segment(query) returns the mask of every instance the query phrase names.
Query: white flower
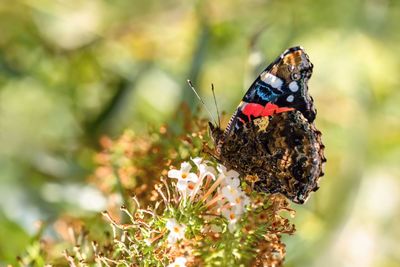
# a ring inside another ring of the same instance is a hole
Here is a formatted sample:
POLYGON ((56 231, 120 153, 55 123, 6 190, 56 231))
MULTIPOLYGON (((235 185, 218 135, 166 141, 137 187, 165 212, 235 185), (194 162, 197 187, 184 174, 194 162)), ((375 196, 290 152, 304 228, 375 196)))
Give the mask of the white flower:
POLYGON ((228 221, 228 228, 230 232, 234 232, 237 223, 245 211, 246 206, 250 204, 250 200, 248 196, 244 193, 236 182, 232 183, 222 187, 221 192, 220 192, 223 196, 225 201, 218 204, 221 208, 221 213, 228 221), (228 203, 225 202, 228 201, 228 203))
POLYGON ((174 262, 168 265, 168 267, 185 267, 186 265, 187 259, 183 257, 177 257, 174 262))
POLYGON ((244 212, 244 210, 242 207, 238 206, 230 206, 222 208, 221 212, 224 217, 230 222, 237 222, 238 218, 239 220, 241 216, 244 212))
POLYGON ((234 199, 231 203, 233 205, 237 206, 239 209, 239 207, 244 210, 246 207, 246 206, 250 204, 250 201, 249 196, 248 198, 242 190, 234 199))
POLYGON ((242 199, 242 204, 243 208, 246 208, 249 204, 250 206, 250 199, 247 195, 243 193, 241 197, 242 199))
POLYGON ((237 198, 240 198, 242 192, 241 191, 239 187, 236 187, 231 185, 227 185, 222 188, 221 192, 225 199, 226 198, 230 203, 234 204, 235 203, 237 198))
POLYGON ((224 165, 218 164, 217 168, 221 176, 222 174, 225 178, 223 184, 224 185, 230 184, 234 186, 239 186, 240 182, 239 177, 240 174, 234 170, 232 169, 228 171, 227 172, 227 168, 224 165))
POLYGON ((168 177, 178 179, 178 183, 180 181, 190 182, 189 181, 196 183, 199 179, 197 175, 195 173, 191 172, 190 171, 192 167, 188 162, 185 162, 181 163, 181 169, 179 170, 169 170, 168 173, 168 177))
POLYGON ((239 187, 240 185, 240 179, 237 177, 226 177, 223 184, 225 185, 229 185, 233 187, 239 187))
POLYGON ((235 177, 237 178, 239 177, 239 173, 232 169, 228 171, 227 172, 227 168, 224 165, 220 164, 218 164, 217 168, 220 173, 225 175, 226 177, 231 178, 235 177))
POLYGON ((240 218, 244 211, 242 208, 235 206, 230 206, 222 208, 221 212, 224 217, 228 220, 228 228, 230 232, 233 232, 235 229, 236 224, 240 218))
POLYGON ((188 196, 191 197, 192 195, 200 192, 199 190, 195 190, 197 185, 197 183, 181 181, 178 181, 177 185, 177 189, 181 192, 182 192, 184 197, 188 196))
POLYGON ((175 243, 179 240, 183 239, 185 234, 186 226, 187 225, 176 223, 178 222, 174 219, 169 219, 166 224, 166 228, 170 231, 170 233, 167 238, 169 243, 171 244, 175 243))
POLYGON ((208 176, 214 180, 215 180, 216 175, 215 168, 211 166, 208 165, 209 161, 205 161, 200 157, 195 157, 197 158, 193 158, 192 160, 195 164, 197 167, 199 171, 199 178, 202 179, 208 176))

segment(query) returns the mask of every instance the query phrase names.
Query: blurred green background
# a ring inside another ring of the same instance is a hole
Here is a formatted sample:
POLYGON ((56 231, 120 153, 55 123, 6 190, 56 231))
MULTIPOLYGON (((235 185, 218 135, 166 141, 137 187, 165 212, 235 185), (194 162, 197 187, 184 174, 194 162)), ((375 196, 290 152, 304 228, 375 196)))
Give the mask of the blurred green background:
POLYGON ((400 83, 400 1, 393 0, 277 1, 248 0, 191 1, 73 0, 20 0, 0 2, 0 263, 12 262, 17 254, 22 252, 37 230, 35 222, 39 220, 52 221, 61 213, 82 214, 104 210, 104 198, 97 189, 87 185, 84 180, 93 170, 92 156, 98 148, 98 138, 104 134, 116 137, 127 127, 143 133, 149 126, 169 122, 183 100, 194 108, 199 104, 186 84, 186 79, 192 80, 211 108, 213 104, 210 84, 214 82, 220 109, 231 114, 252 81, 265 66, 288 47, 302 44, 314 64, 314 73, 309 85, 318 110, 317 127, 322 131, 328 160, 320 189, 305 206, 295 206, 297 233, 285 239, 287 244, 286 266, 400 266, 400 83))

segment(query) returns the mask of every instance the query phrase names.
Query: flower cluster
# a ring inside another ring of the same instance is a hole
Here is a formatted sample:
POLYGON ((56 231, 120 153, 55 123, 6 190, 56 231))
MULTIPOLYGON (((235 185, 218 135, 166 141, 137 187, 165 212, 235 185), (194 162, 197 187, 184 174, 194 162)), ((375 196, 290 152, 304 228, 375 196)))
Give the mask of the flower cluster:
POLYGON ((229 170, 224 166, 220 164, 215 168, 210 161, 198 157, 191 160, 197 168, 197 173, 192 172, 193 166, 188 162, 182 162, 180 170, 171 169, 168 173, 168 178, 178 179, 176 186, 180 193, 183 200, 187 198, 191 201, 195 200, 199 200, 203 201, 210 212, 223 215, 228 222, 228 229, 233 232, 237 223, 249 204, 249 198, 242 190, 240 186, 239 173, 233 170, 229 170))
MULTIPOLYGON (((158 266, 279 266, 283 263, 285 252, 285 245, 281 241, 281 234, 290 234, 294 232, 294 227, 288 220, 280 215, 281 210, 292 212, 285 197, 277 195, 265 196, 251 191, 245 183, 241 184, 242 179, 237 172, 215 162, 198 157, 181 163, 179 169, 172 168, 164 173, 169 179, 161 179, 161 183, 155 186, 157 202, 143 210, 137 198, 133 198, 135 208, 133 212, 122 206, 121 210, 129 222, 120 224, 111 213, 104 211, 103 215, 108 219, 113 230, 113 243, 103 246, 93 243, 92 259, 101 265, 158 266)), ((72 266, 75 259, 79 261, 83 267, 82 262, 89 262, 90 256, 82 252, 85 246, 79 243, 78 253, 73 256, 66 252, 66 257, 72 266)))

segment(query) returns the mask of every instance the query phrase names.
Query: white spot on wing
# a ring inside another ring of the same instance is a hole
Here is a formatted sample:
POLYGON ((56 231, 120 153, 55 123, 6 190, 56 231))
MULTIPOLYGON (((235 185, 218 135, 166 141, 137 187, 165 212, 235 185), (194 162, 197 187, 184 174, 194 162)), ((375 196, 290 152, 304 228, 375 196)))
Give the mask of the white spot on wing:
POLYGON ((286 102, 293 102, 294 98, 294 96, 293 95, 289 95, 286 100, 288 101, 286 102))
POLYGON ((292 81, 289 85, 289 89, 293 92, 294 92, 298 91, 299 87, 297 83, 298 82, 292 81))
POLYGON ((270 85, 274 88, 278 89, 282 89, 281 88, 283 84, 283 81, 279 78, 274 75, 273 75, 270 73, 266 72, 261 74, 261 80, 270 85))

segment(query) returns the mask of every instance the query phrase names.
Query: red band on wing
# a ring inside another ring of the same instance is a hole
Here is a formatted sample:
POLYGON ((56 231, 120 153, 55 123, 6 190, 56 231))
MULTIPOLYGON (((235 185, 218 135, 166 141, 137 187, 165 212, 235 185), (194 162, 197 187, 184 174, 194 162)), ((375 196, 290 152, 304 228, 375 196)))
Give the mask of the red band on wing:
POLYGON ((245 104, 244 108, 242 110, 243 114, 247 116, 248 116, 249 121, 251 120, 250 116, 252 115, 255 117, 257 117, 261 116, 262 112, 263 112, 264 108, 262 105, 253 103, 247 103, 249 104, 245 104))
POLYGON ((262 116, 268 116, 273 115, 279 113, 290 111, 294 110, 294 108, 284 107, 280 107, 276 105, 271 103, 267 103, 261 115, 262 116))
POLYGON ((249 117, 249 122, 251 119, 251 115, 257 118, 258 117, 262 116, 262 117, 266 116, 270 116, 275 114, 294 110, 294 108, 284 107, 280 107, 274 104, 268 102, 265 106, 265 107, 259 104, 251 103, 246 104, 242 110, 243 114, 244 114, 249 117))

